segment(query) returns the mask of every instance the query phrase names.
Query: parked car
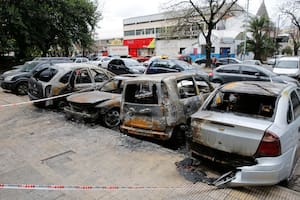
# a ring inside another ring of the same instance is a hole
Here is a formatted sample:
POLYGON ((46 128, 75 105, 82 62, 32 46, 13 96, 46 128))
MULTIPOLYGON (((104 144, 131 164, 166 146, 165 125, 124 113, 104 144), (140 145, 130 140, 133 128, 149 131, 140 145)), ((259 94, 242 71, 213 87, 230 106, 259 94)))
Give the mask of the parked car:
POLYGON ((75 63, 88 63, 89 61, 89 59, 85 57, 76 57, 74 60, 75 63))
MULTIPOLYGON (((54 64, 47 67, 42 68, 35 73, 29 80, 29 88, 28 93, 30 100, 36 100, 45 98, 52 97, 86 89, 91 89, 99 86, 114 76, 114 74, 104 69, 101 69, 93 65, 84 63, 60 63, 58 64, 54 64)), ((39 107, 50 106, 50 105, 59 107, 60 109, 66 105, 65 95, 64 97, 54 99, 35 103, 33 104, 39 107)))
POLYGON ((80 93, 71 95, 72 96, 67 97, 68 105, 64 109, 67 118, 79 118, 85 120, 102 122, 106 127, 111 128, 118 126, 120 123, 120 114, 121 94, 123 90, 124 82, 132 77, 136 77, 133 75, 123 75, 121 76, 116 76, 111 79, 105 83, 98 89, 93 91, 80 93))
POLYGON ((256 65, 240 64, 230 64, 232 65, 227 65, 221 66, 215 69, 210 73, 208 74, 209 76, 209 80, 215 83, 219 83, 222 84, 230 82, 239 81, 263 81, 278 82, 283 83, 292 82, 298 85, 298 81, 295 79, 291 78, 287 76, 280 76, 265 68, 261 66, 256 65))
POLYGON ((178 72, 187 71, 195 71, 196 69, 194 66, 184 61, 176 59, 157 59, 151 62, 151 63, 147 68, 145 72, 145 74, 149 74, 166 73, 178 72))
POLYGON ((7 71, 0 76, 1 87, 5 90, 9 90, 19 95, 27 95, 28 89, 28 81, 29 79, 34 73, 36 69, 46 65, 50 65, 50 63, 51 63, 72 62, 69 60, 63 60, 61 59, 57 60, 53 59, 49 60, 44 60, 40 60, 28 61, 21 67, 11 70, 7 71))
POLYGON ((192 129, 192 137, 191 150, 193 154, 229 166, 233 167, 233 171, 224 176, 220 183, 230 186, 263 185, 272 185, 291 178, 292 173, 299 155, 300 139, 299 129, 300 125, 300 88, 294 84, 288 84, 265 82, 236 82, 223 85, 216 89, 206 100, 201 108, 192 117, 191 123, 192 129))
POLYGON ((192 64, 192 58, 188 55, 179 55, 178 58, 178 60, 181 60, 186 62, 190 64, 192 64))
POLYGON ((69 62, 70 62, 73 60, 69 57, 37 57, 33 59, 33 61, 37 61, 37 60, 41 61, 45 61, 58 60, 69 62))
POLYGON ((108 64, 108 65, 107 69, 112 72, 119 75, 120 74, 140 74, 144 73, 145 69, 145 67, 137 61, 133 59, 129 58, 113 58, 108 64))
POLYGON ((258 65, 262 66, 262 62, 261 64, 260 60, 245 60, 241 63, 246 64, 254 65, 258 65))
POLYGON ((275 65, 278 59, 284 57, 284 55, 275 55, 270 58, 267 58, 267 64, 270 65, 275 65))
POLYGON ((163 140, 180 141, 185 137, 184 133, 189 123, 190 115, 197 111, 213 88, 206 78, 195 73, 163 73, 165 74, 143 75, 139 76, 126 81, 124 87, 121 104, 121 123, 120 130, 124 133, 145 136, 163 140))
POLYGON ((220 58, 217 60, 216 67, 220 66, 221 65, 233 64, 237 64, 242 63, 241 61, 235 58, 227 57, 229 58, 220 58))
POLYGON ((199 65, 204 64, 206 64, 207 61, 206 58, 197 58, 196 60, 195 58, 195 63, 199 65))
POLYGON ((149 60, 151 57, 152 56, 138 56, 136 59, 137 61, 142 63, 149 60))
POLYGON ((107 66, 109 62, 110 61, 114 58, 106 56, 105 56, 101 56, 96 59, 97 60, 89 61, 89 63, 90 63, 103 68, 107 69, 107 66))
POLYGON ((279 58, 274 66, 273 71, 273 72, 277 74, 286 75, 295 78, 299 80, 300 78, 300 57, 281 57, 283 58, 279 58))

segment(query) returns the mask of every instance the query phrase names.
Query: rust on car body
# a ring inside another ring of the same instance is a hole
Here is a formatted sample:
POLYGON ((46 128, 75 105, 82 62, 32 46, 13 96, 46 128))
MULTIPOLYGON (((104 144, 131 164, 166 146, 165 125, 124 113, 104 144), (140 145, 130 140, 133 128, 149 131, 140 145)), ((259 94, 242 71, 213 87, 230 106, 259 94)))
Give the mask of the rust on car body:
POLYGON ((163 140, 167 140, 177 134, 182 134, 182 130, 180 130, 184 125, 188 125, 190 116, 200 108, 204 100, 213 89, 213 88, 205 77, 195 73, 164 73, 166 74, 144 75, 140 76, 127 81, 125 84, 121 104, 121 124, 120 128, 121 132, 156 138, 163 140))

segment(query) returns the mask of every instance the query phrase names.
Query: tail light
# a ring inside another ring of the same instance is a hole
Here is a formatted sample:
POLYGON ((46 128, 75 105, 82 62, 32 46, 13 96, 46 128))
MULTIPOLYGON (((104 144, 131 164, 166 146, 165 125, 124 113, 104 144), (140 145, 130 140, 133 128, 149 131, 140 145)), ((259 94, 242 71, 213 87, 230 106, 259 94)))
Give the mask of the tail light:
POLYGON ((208 76, 212 77, 213 76, 213 72, 209 72, 208 75, 208 76))
POLYGON ((269 131, 266 131, 262 139, 255 155, 255 157, 275 157, 281 155, 281 146, 279 137, 275 134, 269 131))

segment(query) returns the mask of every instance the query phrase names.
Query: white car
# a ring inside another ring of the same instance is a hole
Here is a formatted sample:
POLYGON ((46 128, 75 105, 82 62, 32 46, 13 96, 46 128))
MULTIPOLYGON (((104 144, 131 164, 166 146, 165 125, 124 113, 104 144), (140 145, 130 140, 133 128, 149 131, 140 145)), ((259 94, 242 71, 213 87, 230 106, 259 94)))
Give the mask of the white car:
POLYGON ((75 57, 74 63, 88 63, 89 61, 89 59, 84 57, 77 57, 76 59, 75 57))
POLYGON ((293 84, 289 84, 266 82, 232 82, 219 87, 208 97, 199 111, 192 115, 191 123, 193 136, 191 144, 191 150, 193 155, 197 155, 234 168, 228 173, 215 183, 217 185, 236 186, 271 185, 290 180, 295 164, 299 158, 300 136, 300 88, 293 84))
POLYGON ((98 57, 97 59, 93 61, 89 61, 89 63, 93 64, 100 67, 107 69, 107 67, 110 60, 111 62, 112 58, 113 57, 101 56, 103 57, 98 57))
POLYGON ((280 75, 286 75, 292 77, 296 79, 299 79, 300 77, 300 57, 282 57, 277 60, 275 65, 273 69, 273 72, 280 75))

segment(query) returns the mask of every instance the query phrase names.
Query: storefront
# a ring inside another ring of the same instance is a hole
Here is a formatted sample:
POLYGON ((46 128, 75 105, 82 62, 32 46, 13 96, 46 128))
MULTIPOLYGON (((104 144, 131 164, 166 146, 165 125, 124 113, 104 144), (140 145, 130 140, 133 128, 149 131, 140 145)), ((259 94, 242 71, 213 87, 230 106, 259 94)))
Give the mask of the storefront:
POLYGON ((140 38, 138 39, 132 39, 124 40, 123 43, 124 46, 128 46, 129 54, 129 55, 133 57, 144 56, 150 56, 154 55, 155 49, 155 39, 153 38, 140 38))

